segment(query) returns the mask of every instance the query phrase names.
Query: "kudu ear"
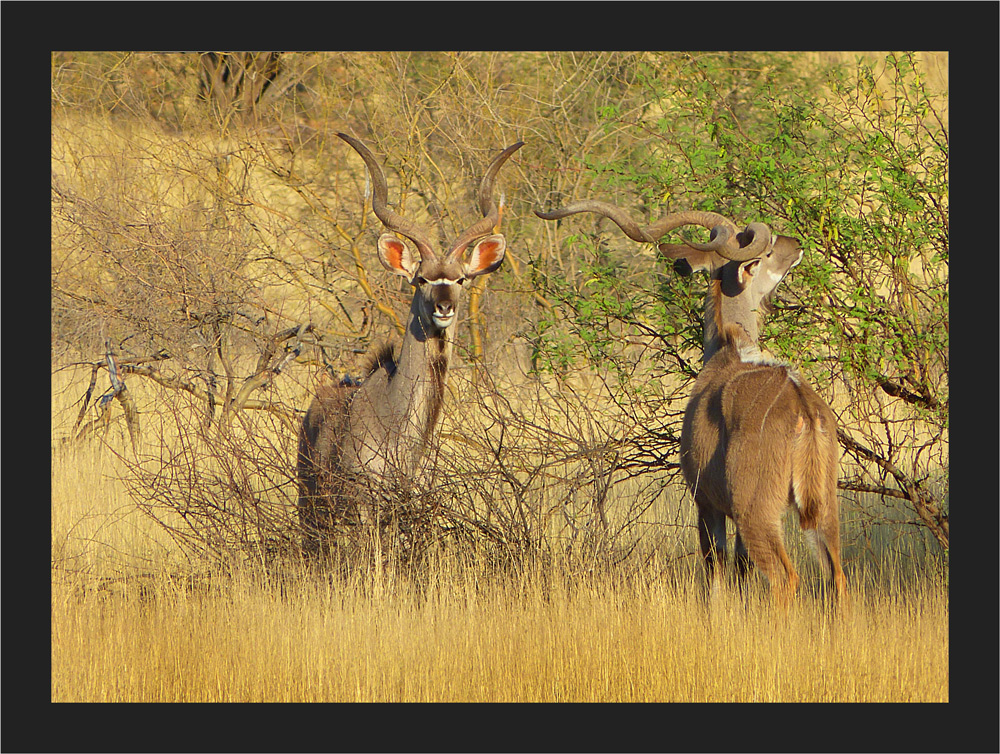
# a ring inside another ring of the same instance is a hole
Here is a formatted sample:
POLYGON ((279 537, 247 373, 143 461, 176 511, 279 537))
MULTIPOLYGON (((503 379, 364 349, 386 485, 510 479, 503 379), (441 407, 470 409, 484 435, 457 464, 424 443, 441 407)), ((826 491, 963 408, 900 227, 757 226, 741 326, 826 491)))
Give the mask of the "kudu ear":
POLYGON ((476 243, 465 266, 466 277, 473 278, 479 275, 491 273, 500 267, 505 255, 506 242, 503 235, 489 235, 476 243))
POLYGON ((658 245, 659 251, 664 257, 673 261, 675 270, 681 275, 688 276, 696 272, 706 271, 710 272, 722 259, 713 252, 700 251, 685 245, 662 243, 658 245))
POLYGON ((392 233, 383 233, 378 240, 377 247, 379 260, 388 270, 404 277, 408 280, 412 280, 416 273, 419 266, 419 261, 415 259, 409 247, 392 233))
POLYGON ((730 297, 735 297, 740 295, 750 282, 760 266, 761 259, 752 259, 745 262, 728 262, 722 269, 722 289, 724 294, 730 297))

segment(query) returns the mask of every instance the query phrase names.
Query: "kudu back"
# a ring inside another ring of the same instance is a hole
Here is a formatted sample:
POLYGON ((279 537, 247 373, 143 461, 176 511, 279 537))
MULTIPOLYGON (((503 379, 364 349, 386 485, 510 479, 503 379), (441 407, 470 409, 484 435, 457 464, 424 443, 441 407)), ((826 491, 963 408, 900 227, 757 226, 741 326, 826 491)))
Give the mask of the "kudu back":
POLYGON ((426 230, 389 209, 387 182, 375 157, 361 141, 342 133, 338 135, 361 156, 372 179, 372 209, 386 230, 377 241, 377 256, 384 267, 408 281, 415 289, 398 354, 384 346, 370 353, 362 383, 320 387, 306 414, 300 433, 297 471, 299 483, 298 511, 307 555, 327 550, 331 532, 341 523, 378 524, 382 503, 409 485, 417 470, 425 447, 436 430, 444 402, 445 385, 452 354, 452 336, 462 291, 474 278, 498 270, 505 256, 506 240, 499 230, 501 210, 493 201, 493 188, 499 168, 524 144, 520 141, 501 152, 488 167, 480 185, 478 203, 483 217, 462 232, 443 256, 435 252, 426 230), (397 237, 397 233, 411 241, 414 250, 397 237))
POLYGON ((542 219, 555 220, 581 212, 592 212, 612 219, 633 241, 655 243, 672 229, 695 224, 712 230, 709 243, 657 244, 660 252, 680 273, 707 272, 710 280, 705 301, 703 366, 685 411, 680 446, 681 469, 697 505, 699 538, 711 589, 717 586, 726 557, 726 517, 733 519, 737 532, 735 546, 737 574, 745 577, 752 562, 767 576, 776 600, 787 605, 800 580, 783 544, 781 517, 789 505, 797 510, 801 527, 811 538, 819 563, 840 597, 845 597, 846 583, 840 556, 839 507, 836 491, 839 462, 836 418, 829 406, 790 366, 763 358, 758 343, 763 306, 787 273, 802 259, 802 249, 794 238, 772 235, 766 224, 752 223, 741 231, 730 219, 712 212, 684 212, 668 214, 649 226, 640 226, 623 210, 605 202, 581 201, 549 213, 535 212, 542 219))

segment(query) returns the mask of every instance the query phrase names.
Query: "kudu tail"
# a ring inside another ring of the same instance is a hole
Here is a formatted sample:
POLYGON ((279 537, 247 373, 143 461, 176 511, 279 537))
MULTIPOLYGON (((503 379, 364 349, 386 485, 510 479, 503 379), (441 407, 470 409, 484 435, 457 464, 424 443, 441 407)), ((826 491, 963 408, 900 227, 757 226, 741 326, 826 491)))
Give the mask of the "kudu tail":
POLYGON ((792 491, 799 514, 801 527, 806 531, 825 576, 829 577, 833 568, 829 547, 823 532, 823 523, 836 507, 836 489, 837 459, 835 449, 835 426, 825 426, 823 416, 804 409, 798 418, 792 445, 792 491))
POLYGON ((830 580, 833 572, 833 566, 829 548, 822 533, 819 529, 807 529, 805 532, 807 539, 822 572, 824 579, 830 580))

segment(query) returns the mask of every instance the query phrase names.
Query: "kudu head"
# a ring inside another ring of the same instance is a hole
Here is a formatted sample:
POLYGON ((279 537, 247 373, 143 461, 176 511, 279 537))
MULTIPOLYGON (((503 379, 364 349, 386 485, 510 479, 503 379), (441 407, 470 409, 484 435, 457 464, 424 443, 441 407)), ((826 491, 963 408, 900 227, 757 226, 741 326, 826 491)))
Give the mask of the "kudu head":
POLYGON ((646 226, 640 226, 619 207, 599 201, 583 201, 546 213, 535 211, 541 219, 551 220, 582 212, 591 212, 607 217, 616 223, 629 238, 642 243, 655 243, 669 231, 688 225, 700 225, 712 231, 708 243, 658 244, 659 252, 674 262, 675 267, 682 275, 704 270, 710 277, 704 320, 704 362, 708 361, 718 349, 724 325, 736 324, 741 326, 750 345, 756 348, 759 334, 759 312, 762 302, 767 300, 787 273, 801 260, 802 252, 797 239, 773 234, 765 223, 752 223, 742 230, 726 217, 713 212, 692 211, 671 213, 646 226))
POLYGON ((377 245, 379 261, 390 271, 405 278, 415 289, 412 310, 425 337, 443 334, 454 323, 462 287, 478 276, 497 270, 504 259, 506 243, 504 236, 498 232, 502 211, 494 202, 492 196, 496 175, 509 157, 524 145, 522 141, 508 147, 495 158, 486 171, 479 188, 478 201, 483 217, 460 234, 443 257, 435 252, 424 229, 396 213, 387 206, 387 183, 381 168, 368 148, 358 140, 343 133, 338 133, 339 137, 352 146, 364 160, 372 180, 373 196, 373 211, 388 231, 379 236, 377 245), (397 233, 409 239, 416 248, 416 256, 408 245, 397 237, 397 233), (466 260, 462 258, 472 242, 476 242, 466 260))

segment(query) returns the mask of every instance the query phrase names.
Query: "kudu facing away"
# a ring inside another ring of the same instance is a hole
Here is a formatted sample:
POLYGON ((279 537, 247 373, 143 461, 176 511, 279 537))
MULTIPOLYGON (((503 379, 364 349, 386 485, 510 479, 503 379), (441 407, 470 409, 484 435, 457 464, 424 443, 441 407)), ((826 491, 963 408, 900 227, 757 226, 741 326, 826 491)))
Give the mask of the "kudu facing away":
POLYGON ((658 249, 684 274, 703 270, 710 274, 705 304, 703 365, 685 412, 681 438, 681 467, 696 502, 700 543, 712 589, 716 586, 726 554, 726 516, 734 520, 737 531, 735 547, 737 572, 745 577, 752 562, 766 574, 776 599, 786 605, 800 581, 783 544, 781 517, 787 505, 797 508, 801 527, 811 535, 818 560, 828 578, 831 574, 839 598, 845 595, 846 582, 840 559, 839 511, 836 493, 839 459, 836 418, 826 402, 788 366, 762 358, 758 343, 762 306, 789 270, 801 261, 802 251, 796 238, 773 236, 766 225, 754 222, 742 231, 729 219, 711 212, 676 212, 642 228, 622 210, 604 202, 584 201, 538 216, 549 221, 584 211, 609 217, 633 240, 654 244, 668 232, 684 225, 699 225, 712 230, 709 243, 659 244, 658 249))
POLYGON ((460 234, 444 257, 434 252, 427 231, 389 209, 387 183, 380 167, 366 145, 343 133, 338 135, 362 156, 372 180, 373 211, 387 230, 377 241, 378 258, 387 269, 405 278, 415 289, 398 357, 386 346, 369 355, 368 371, 361 385, 321 386, 309 408, 300 433, 298 467, 299 491, 298 509, 306 554, 326 550, 327 537, 338 522, 359 517, 362 524, 377 524, 382 501, 404 487, 416 472, 424 448, 436 429, 443 404, 446 378, 452 354, 452 334, 462 288, 477 276, 496 271, 504 260, 506 240, 498 231, 501 211, 492 200, 495 179, 504 162, 523 145, 521 141, 505 149, 489 166, 479 188, 478 201, 483 217, 460 234), (416 255, 394 233, 407 237, 416 248, 416 255), (462 256, 475 241, 467 261, 462 256))

